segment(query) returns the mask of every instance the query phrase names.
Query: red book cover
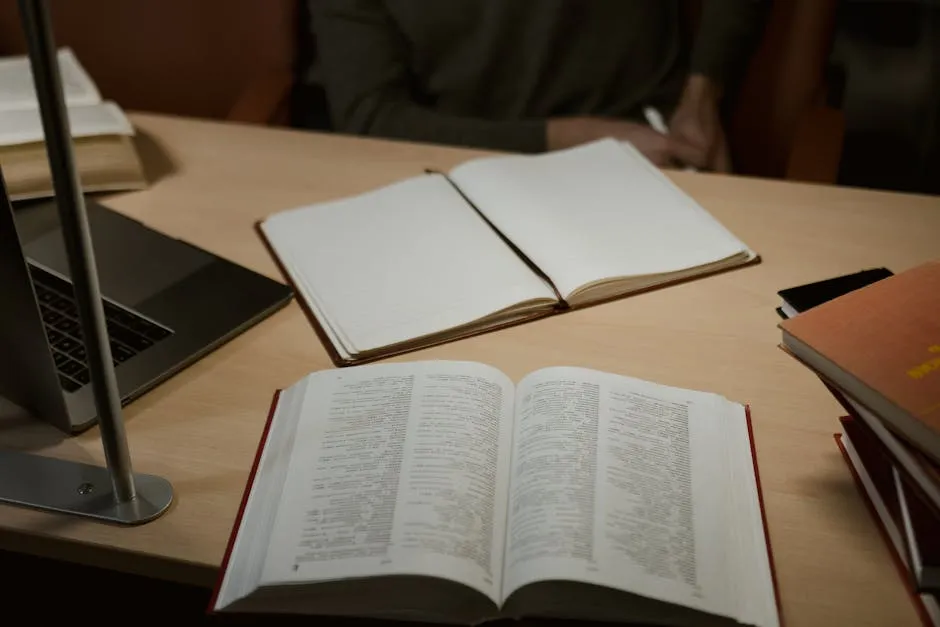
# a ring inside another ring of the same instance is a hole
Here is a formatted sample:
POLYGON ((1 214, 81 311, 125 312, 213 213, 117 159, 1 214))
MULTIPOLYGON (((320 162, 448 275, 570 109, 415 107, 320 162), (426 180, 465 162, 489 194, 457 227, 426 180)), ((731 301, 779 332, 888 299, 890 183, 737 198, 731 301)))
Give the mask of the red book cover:
POLYGON ((889 455, 871 431, 867 429, 862 421, 843 416, 840 420, 844 432, 849 439, 897 528, 903 528, 902 508, 898 492, 895 486, 894 471, 895 466, 893 458, 889 455))
POLYGON ((758 503, 761 515, 768 560, 777 608, 779 626, 783 627, 785 623, 773 553, 770 541, 770 537, 761 483, 751 417, 750 406, 745 404, 745 411, 752 462, 758 499, 758 503))
POLYGON ((921 576, 928 570, 934 573, 940 570, 940 513, 933 509, 916 485, 877 437, 862 420, 843 416, 840 421, 857 454, 897 527, 902 531, 906 551, 912 571, 916 563, 921 572, 913 574, 915 584, 921 591, 940 592, 933 575, 921 576))
POLYGON ((909 572, 902 556, 897 552, 888 532, 871 499, 843 444, 841 434, 835 434, 834 438, 850 471, 857 488, 871 516, 875 522, 883 541, 887 544, 895 566, 904 583, 906 589, 924 626, 929 627, 940 627, 940 622, 934 622, 924 602, 936 604, 930 595, 921 595, 915 589, 909 572))

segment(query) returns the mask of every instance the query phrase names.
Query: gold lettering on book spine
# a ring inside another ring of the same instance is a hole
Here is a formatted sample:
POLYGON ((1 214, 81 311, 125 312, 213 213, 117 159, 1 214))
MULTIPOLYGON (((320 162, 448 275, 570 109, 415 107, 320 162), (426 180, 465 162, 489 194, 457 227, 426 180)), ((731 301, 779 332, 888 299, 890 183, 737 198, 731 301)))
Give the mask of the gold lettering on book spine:
MULTIPOLYGON (((933 371, 940 370, 940 357, 934 357, 908 370, 907 375, 913 379, 919 380, 926 376, 933 371)), ((932 345, 928 347, 927 351, 935 354, 940 353, 940 345, 932 345)))

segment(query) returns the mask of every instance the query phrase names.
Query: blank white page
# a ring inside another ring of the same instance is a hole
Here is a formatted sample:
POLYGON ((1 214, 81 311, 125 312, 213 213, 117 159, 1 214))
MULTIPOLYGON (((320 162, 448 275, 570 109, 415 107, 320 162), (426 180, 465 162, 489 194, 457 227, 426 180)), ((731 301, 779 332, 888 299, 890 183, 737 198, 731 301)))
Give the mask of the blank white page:
POLYGON ((493 157, 470 161, 454 169, 449 176, 487 218, 549 276, 564 298, 585 284, 604 279, 662 274, 694 268, 749 252, 747 247, 631 146, 609 138, 567 150, 532 156, 493 157))
MULTIPOLYGON (((39 108, 28 57, 22 55, 0 59, 0 110, 39 108)), ((58 50, 59 69, 66 105, 96 104, 102 100, 95 84, 69 47, 58 50)))
MULTIPOLYGON (((104 102, 96 104, 68 106, 67 111, 71 136, 75 138, 105 135, 134 135, 133 127, 123 111, 113 102, 104 102)), ((0 145, 5 146, 44 141, 44 134, 39 109, 21 109, 15 110, 0 111, 0 145)))
POLYGON ((326 317, 334 339, 342 339, 350 353, 367 351, 458 327, 531 299, 556 299, 550 286, 530 269, 440 175, 424 175, 355 197, 282 212, 268 218, 261 228, 299 289, 326 317))

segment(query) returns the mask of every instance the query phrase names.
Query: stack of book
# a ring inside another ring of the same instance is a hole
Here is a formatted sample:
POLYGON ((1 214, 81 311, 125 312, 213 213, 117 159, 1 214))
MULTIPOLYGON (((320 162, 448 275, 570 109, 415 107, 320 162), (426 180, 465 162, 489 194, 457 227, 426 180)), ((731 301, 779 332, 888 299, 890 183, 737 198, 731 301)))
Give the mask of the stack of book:
POLYGON ((864 286, 802 311, 795 309, 781 324, 783 349, 816 373, 849 414, 840 419, 842 430, 835 439, 899 563, 925 624, 940 625, 940 443, 940 261, 932 261, 895 275, 876 272, 864 286))

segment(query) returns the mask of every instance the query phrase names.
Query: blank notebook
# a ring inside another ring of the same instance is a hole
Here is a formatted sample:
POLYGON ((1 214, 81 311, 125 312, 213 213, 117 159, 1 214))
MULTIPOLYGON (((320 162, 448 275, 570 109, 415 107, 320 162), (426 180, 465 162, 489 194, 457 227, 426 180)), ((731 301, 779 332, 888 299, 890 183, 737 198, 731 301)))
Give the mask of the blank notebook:
POLYGON ((413 350, 557 312, 631 294, 639 290, 748 263, 758 256, 632 147, 613 140, 602 140, 571 149, 539 155, 489 157, 466 162, 445 174, 426 173, 355 197, 279 212, 260 223, 261 232, 319 326, 337 365, 348 365, 413 350))

